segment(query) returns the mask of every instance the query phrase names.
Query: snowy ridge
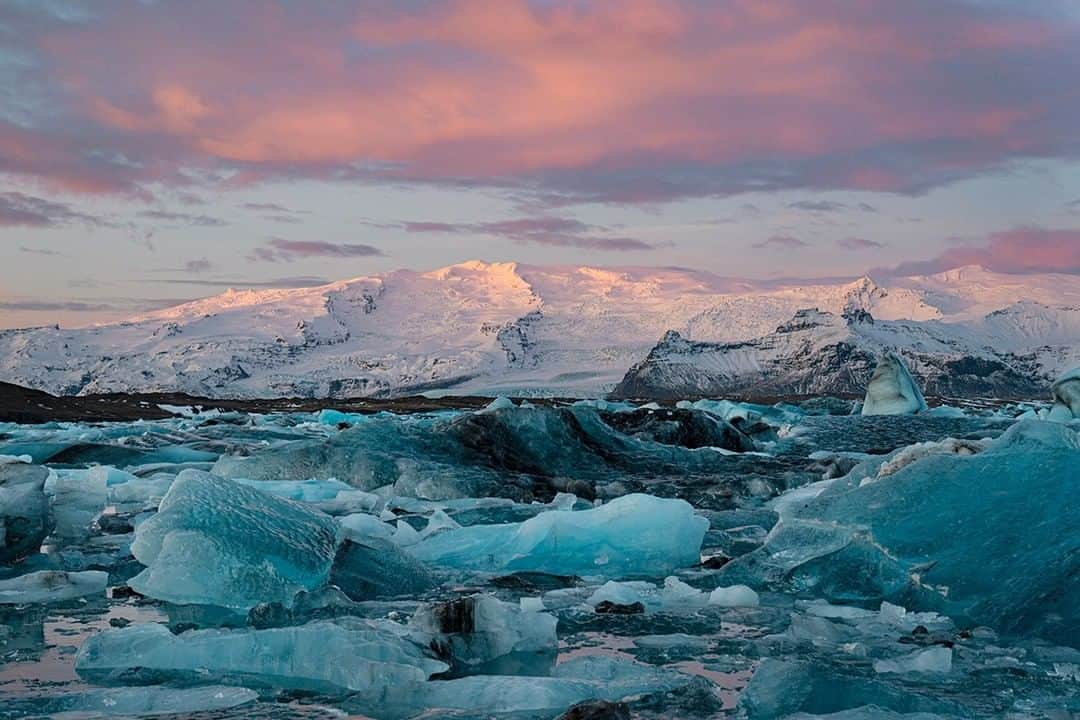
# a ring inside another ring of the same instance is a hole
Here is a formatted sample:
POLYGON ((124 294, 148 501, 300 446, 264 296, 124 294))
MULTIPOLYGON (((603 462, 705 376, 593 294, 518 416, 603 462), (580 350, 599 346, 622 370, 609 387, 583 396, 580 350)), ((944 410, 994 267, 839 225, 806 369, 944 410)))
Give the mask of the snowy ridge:
POLYGON ((473 261, 426 272, 403 270, 302 289, 233 291, 108 325, 71 329, 49 327, 0 331, 0 379, 60 394, 171 391, 218 397, 334 397, 387 396, 425 392, 597 395, 611 390, 634 364, 663 361, 687 377, 723 378, 722 384, 668 377, 655 387, 668 394, 694 387, 741 387, 777 362, 791 362, 808 374, 817 363, 843 361, 845 356, 817 357, 823 349, 850 345, 858 352, 847 372, 860 381, 859 357, 883 346, 899 349, 920 378, 944 361, 968 358, 1004 363, 1025 378, 1029 390, 1080 358, 1080 278, 1064 275, 1001 276, 979 268, 963 268, 932 276, 894 279, 886 287, 867 277, 850 282, 769 287, 684 269, 559 267, 473 261), (821 312, 795 319, 811 326, 800 330, 776 331, 809 307, 821 312), (847 322, 868 313, 874 322, 847 322), (659 344, 655 342, 671 330, 679 334, 659 344))

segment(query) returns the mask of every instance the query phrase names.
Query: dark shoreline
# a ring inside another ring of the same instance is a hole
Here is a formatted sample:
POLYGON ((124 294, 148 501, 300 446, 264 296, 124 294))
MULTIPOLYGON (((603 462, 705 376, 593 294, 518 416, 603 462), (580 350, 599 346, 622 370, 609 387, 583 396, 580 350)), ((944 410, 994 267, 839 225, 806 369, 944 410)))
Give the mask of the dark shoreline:
MULTIPOLYGON (((362 414, 372 414, 385 411, 406 414, 453 409, 465 410, 482 408, 493 400, 490 396, 447 396, 435 398, 421 396, 339 399, 327 398, 228 399, 200 397, 177 393, 116 393, 80 396, 59 396, 9 383, 0 382, 0 422, 38 424, 53 421, 82 422, 103 422, 168 419, 177 416, 160 408, 159 404, 255 413, 288 412, 317 412, 323 409, 333 409, 362 414)), ((1040 402, 1046 399, 927 398, 930 405, 949 404, 977 408, 991 408, 1007 402, 1040 402)), ((813 399, 817 396, 790 396, 786 397, 732 397, 727 399, 771 405, 780 402, 797 403, 813 399)), ((540 405, 560 405, 573 403, 577 398, 528 398, 514 398, 540 405)), ((671 399, 636 398, 633 402, 657 401, 660 406, 670 407, 678 401, 671 399)), ((843 400, 857 400, 862 398, 848 397, 843 400)), ((685 398, 692 401, 700 398, 685 398)))

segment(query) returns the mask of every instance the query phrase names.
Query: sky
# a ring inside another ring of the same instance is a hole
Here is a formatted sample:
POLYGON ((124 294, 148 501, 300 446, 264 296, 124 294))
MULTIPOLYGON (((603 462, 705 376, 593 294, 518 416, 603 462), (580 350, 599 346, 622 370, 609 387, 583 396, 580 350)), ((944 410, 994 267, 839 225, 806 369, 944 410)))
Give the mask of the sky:
POLYGON ((922 274, 974 263, 1002 272, 1080 272, 1080 4, 1070 0, 378 0, 313 3, 283 0, 0 0, 0 327, 105 322, 235 287, 306 286, 401 268, 429 269, 470 259, 612 266, 679 266, 762 280, 922 274))

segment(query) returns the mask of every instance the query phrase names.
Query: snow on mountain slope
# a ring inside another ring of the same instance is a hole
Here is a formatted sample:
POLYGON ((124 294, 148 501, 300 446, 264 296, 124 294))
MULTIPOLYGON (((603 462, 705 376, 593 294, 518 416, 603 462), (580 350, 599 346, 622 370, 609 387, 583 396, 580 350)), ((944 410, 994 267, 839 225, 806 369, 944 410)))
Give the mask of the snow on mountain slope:
POLYGON ((804 309, 773 332, 753 340, 730 343, 689 341, 673 331, 664 337, 641 362, 632 367, 612 393, 618 397, 758 396, 777 397, 796 395, 862 395, 879 357, 887 351, 899 352, 927 394, 952 397, 1032 398, 1042 396, 1060 373, 1080 361, 1080 308, 1052 307, 1022 301, 973 323, 949 323, 940 321, 876 320, 867 312, 855 310, 840 314, 804 309))
MULTIPOLYGON (((165 390, 220 397, 328 397, 383 396, 421 392, 599 394, 610 390, 670 330, 678 331, 680 342, 736 343, 766 338, 803 308, 817 308, 836 317, 869 312, 879 321, 858 337, 895 333, 904 337, 890 342, 990 358, 985 345, 1023 357, 1032 374, 1073 358, 1080 333, 1080 281, 1076 276, 1002 276, 972 267, 928 277, 898 279, 885 288, 866 277, 853 282, 769 288, 684 269, 559 267, 472 261, 428 272, 402 270, 305 289, 235 291, 136 317, 124 322, 78 329, 38 328, 0 331, 0 379, 61 394, 165 390)), ((750 346, 715 357, 716 364, 750 373, 768 359, 750 346)), ((851 331, 845 323, 817 322, 810 343, 816 347, 834 336, 838 344, 851 331)))

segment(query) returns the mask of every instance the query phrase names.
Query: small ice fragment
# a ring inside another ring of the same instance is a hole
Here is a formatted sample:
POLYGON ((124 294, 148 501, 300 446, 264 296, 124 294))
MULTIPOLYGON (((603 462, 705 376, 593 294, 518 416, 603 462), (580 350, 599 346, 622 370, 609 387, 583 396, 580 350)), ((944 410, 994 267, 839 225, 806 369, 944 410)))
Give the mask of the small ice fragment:
POLYGON ((521 597, 519 601, 520 607, 523 612, 540 612, 546 609, 542 597, 521 597))
POLYGON ((89 595, 103 593, 107 586, 108 574, 102 571, 69 572, 50 570, 43 570, 0 581, 0 604, 22 604, 59 602, 89 595))
POLYGON ((940 646, 914 652, 911 654, 894 659, 884 659, 875 661, 873 665, 874 671, 880 674, 891 673, 932 673, 943 674, 951 672, 953 652, 951 648, 940 646))
POLYGON ((409 625, 418 644, 435 649, 439 657, 454 665, 475 666, 514 654, 527 653, 547 653, 553 658, 558 646, 555 616, 540 612, 524 612, 521 607, 501 601, 490 595, 477 595, 422 607, 411 618, 409 625))
POLYGON ((263 629, 218 629, 196 630, 175 635, 161 624, 139 624, 98 633, 84 643, 76 656, 75 668, 80 677, 94 682, 125 674, 147 673, 152 677, 189 677, 195 672, 204 681, 231 682, 243 677, 243 683, 333 693, 373 690, 407 686, 427 680, 432 674, 445 671, 448 665, 423 656, 422 650, 403 636, 404 628, 388 621, 344 620, 333 622, 322 621, 294 627, 263 629))
POLYGON ((745 585, 735 585, 728 587, 718 587, 709 594, 709 604, 724 607, 757 607, 760 601, 758 594, 752 589, 745 585))

